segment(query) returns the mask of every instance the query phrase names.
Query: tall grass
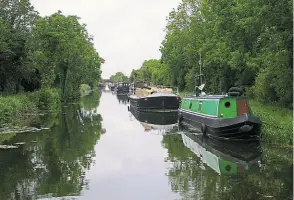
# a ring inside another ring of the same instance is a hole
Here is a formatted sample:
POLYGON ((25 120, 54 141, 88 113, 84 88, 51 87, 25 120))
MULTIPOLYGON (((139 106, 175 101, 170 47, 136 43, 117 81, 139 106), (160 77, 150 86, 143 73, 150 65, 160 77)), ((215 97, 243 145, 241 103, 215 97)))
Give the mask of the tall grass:
POLYGON ((55 112, 59 105, 60 99, 58 90, 54 89, 44 89, 39 91, 30 93, 26 93, 14 95, 4 96, 0 96, 0 127, 5 124, 14 123, 25 120, 41 113, 48 113, 55 112))
POLYGON ((255 100, 250 100, 249 103, 250 106, 254 115, 256 115, 260 117, 262 122, 262 130, 263 140, 264 140, 270 143, 280 144, 287 145, 293 145, 293 113, 291 109, 280 107, 282 106, 261 103, 255 100))

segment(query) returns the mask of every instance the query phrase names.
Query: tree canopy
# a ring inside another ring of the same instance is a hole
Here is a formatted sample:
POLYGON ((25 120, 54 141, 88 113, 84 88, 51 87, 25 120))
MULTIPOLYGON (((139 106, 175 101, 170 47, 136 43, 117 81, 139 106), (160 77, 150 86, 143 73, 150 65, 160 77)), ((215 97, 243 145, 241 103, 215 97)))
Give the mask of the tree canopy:
POLYGON ((233 86, 238 86, 246 89, 247 94, 263 102, 278 102, 284 105, 292 105, 293 90, 292 86, 293 68, 293 41, 292 28, 293 20, 292 1, 286 0, 276 1, 254 0, 223 0, 219 1, 213 0, 183 0, 177 8, 172 10, 167 19, 166 34, 160 48, 162 55, 161 60, 155 64, 154 60, 145 61, 139 70, 133 70, 130 78, 150 80, 155 84, 161 82, 176 85, 182 90, 192 91, 195 85, 194 75, 200 74, 200 64, 205 75, 206 91, 214 93, 223 93, 233 86), (160 73, 162 78, 157 78, 160 73))
POLYGON ((116 82, 121 82, 128 81, 129 80, 128 76, 125 75, 121 72, 116 72, 116 74, 115 75, 111 75, 110 80, 116 82))
POLYGON ((33 91, 41 88, 60 87, 62 100, 71 100, 79 97, 79 88, 82 83, 86 83, 97 84, 101 76, 101 72, 100 67, 104 60, 94 48, 93 39, 88 33, 86 29, 86 25, 79 22, 79 17, 73 15, 65 16, 59 11, 50 16, 40 17, 30 4, 29 0, 13 1, 15 0, 6 0, 1 2, 0 11, 0 78, 0 91, 4 92, 33 91))

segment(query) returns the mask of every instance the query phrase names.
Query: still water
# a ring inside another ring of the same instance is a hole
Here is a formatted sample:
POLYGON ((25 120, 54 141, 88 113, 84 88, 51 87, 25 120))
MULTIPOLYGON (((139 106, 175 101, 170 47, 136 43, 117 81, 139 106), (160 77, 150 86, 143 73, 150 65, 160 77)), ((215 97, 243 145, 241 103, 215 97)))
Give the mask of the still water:
POLYGON ((157 114, 142 114, 127 110, 127 98, 123 96, 119 97, 109 92, 100 93, 95 92, 83 97, 79 103, 63 106, 60 113, 54 115, 41 117, 32 126, 45 129, 37 132, 13 133, 1 134, 0 145, 11 145, 16 148, 0 149, 0 200, 15 199, 82 199, 121 200, 154 200, 203 199, 207 200, 216 199, 226 200, 235 199, 292 199, 293 194, 292 169, 293 165, 292 150, 256 143, 241 144, 205 139, 196 134, 191 134, 192 130, 177 126, 177 113, 157 114))

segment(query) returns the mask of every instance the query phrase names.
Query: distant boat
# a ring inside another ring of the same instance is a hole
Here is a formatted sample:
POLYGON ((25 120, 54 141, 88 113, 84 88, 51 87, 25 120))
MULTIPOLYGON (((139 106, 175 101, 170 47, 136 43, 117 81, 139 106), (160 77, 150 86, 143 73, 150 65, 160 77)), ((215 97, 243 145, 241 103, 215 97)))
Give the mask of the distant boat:
POLYGON ((110 86, 106 85, 104 91, 110 91, 109 87, 110 86))
POLYGON ((116 90, 117 94, 118 95, 128 95, 129 93, 129 86, 130 88, 129 83, 125 82, 120 82, 122 83, 119 83, 117 87, 117 92, 116 90))
POLYGON ((133 94, 129 94, 130 106, 134 109, 144 111, 168 111, 172 110, 176 111, 179 107, 180 97, 178 94, 174 94, 173 89, 169 87, 159 86, 155 87, 151 87, 147 84, 142 82, 136 82, 133 87, 134 89, 133 94))

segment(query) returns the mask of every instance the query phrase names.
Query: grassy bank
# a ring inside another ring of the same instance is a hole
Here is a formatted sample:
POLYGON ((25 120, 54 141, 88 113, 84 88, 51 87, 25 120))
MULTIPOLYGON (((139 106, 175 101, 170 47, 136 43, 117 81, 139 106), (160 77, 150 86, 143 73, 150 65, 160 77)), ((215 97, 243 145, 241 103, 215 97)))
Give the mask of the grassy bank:
POLYGON ((30 93, 26 93, 14 95, 4 96, 0 96, 0 127, 8 124, 17 125, 26 125, 26 122, 31 120, 35 116, 46 113, 50 113, 55 112, 58 108, 60 101, 60 97, 58 89, 45 89, 30 93))
POLYGON ((261 103, 255 100, 249 100, 249 103, 252 109, 253 113, 261 118, 263 124, 262 127, 263 140, 264 140, 270 143, 280 144, 292 146, 293 144, 293 114, 291 109, 285 108, 272 104, 273 105, 261 103))
MULTIPOLYGON (((254 114, 260 117, 262 121, 263 125, 262 126, 262 130, 263 140, 269 143, 278 144, 283 144, 283 146, 293 146, 293 115, 292 110, 278 106, 279 105, 261 103, 255 100, 251 99, 249 102, 251 108, 254 114)), ((180 95, 182 98, 186 92, 181 92, 180 95)))

